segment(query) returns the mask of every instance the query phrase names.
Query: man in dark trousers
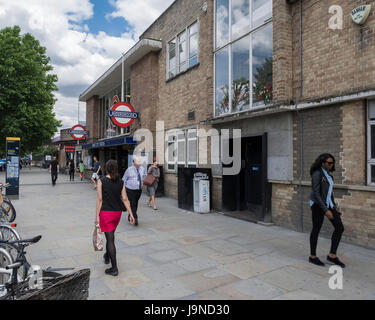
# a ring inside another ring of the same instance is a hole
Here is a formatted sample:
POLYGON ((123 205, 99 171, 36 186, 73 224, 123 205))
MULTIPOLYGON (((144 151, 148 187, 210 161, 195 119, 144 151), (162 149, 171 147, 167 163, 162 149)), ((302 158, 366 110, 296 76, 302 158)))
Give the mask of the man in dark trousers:
POLYGON ((56 181, 58 177, 59 167, 59 165, 56 157, 53 157, 53 160, 50 165, 49 170, 51 174, 52 180, 52 185, 54 186, 56 185, 56 181))
MULTIPOLYGON (((142 189, 143 181, 146 177, 146 172, 145 167, 141 166, 142 162, 141 158, 138 156, 133 159, 133 166, 127 169, 123 177, 123 180, 126 188, 126 192, 131 206, 132 211, 135 221, 135 226, 138 226, 138 218, 137 214, 138 202, 142 194, 142 189)), ((128 215, 128 221, 130 218, 128 215)))

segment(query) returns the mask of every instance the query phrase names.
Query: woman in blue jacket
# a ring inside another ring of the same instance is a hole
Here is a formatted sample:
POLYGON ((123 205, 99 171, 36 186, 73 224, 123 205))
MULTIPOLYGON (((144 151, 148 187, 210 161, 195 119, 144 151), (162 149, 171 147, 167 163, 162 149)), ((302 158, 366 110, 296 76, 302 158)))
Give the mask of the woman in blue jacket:
POLYGON ((310 170, 310 174, 312 178, 312 192, 310 196, 310 204, 312 212, 312 218, 313 226, 310 238, 311 255, 309 258, 309 262, 319 266, 324 266, 325 264, 317 257, 316 252, 318 237, 326 215, 327 217, 334 227, 334 231, 332 236, 331 249, 327 259, 330 262, 343 268, 345 267, 345 264, 340 261, 336 254, 344 229, 341 219, 341 214, 337 209, 333 193, 333 179, 331 172, 335 172, 335 158, 330 154, 326 153, 319 156, 312 165, 310 170))

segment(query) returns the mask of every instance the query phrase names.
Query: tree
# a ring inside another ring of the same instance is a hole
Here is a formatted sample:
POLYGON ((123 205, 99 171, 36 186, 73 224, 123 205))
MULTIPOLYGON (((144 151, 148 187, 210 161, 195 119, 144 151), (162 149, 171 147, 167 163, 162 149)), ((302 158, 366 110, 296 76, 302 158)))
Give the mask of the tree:
POLYGON ((20 27, 15 26, 12 28, 8 27, 0 30, 0 150, 4 150, 6 137, 21 137, 21 154, 23 155, 38 149, 39 147, 50 143, 51 139, 57 130, 61 125, 60 121, 56 120, 53 108, 56 101, 52 92, 57 91, 57 76, 51 73, 53 67, 49 64, 50 58, 46 56, 46 48, 42 47, 39 42, 29 33, 22 35, 20 27))
POLYGON ((266 58, 264 62, 261 67, 256 67, 256 72, 254 75, 255 80, 253 84, 253 98, 254 102, 259 101, 257 102, 263 101, 267 104, 272 102, 272 90, 273 72, 272 68, 273 68, 272 58, 266 58))

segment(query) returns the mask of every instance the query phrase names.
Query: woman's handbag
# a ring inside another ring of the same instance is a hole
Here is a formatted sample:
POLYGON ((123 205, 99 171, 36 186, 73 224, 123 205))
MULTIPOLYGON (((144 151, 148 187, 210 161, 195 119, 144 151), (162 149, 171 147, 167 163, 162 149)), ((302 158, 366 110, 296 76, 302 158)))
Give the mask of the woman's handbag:
POLYGON ((152 186, 154 183, 156 179, 153 174, 149 173, 151 174, 148 174, 144 180, 143 184, 147 186, 152 186))
POLYGON ((99 225, 96 225, 93 234, 93 242, 94 250, 97 251, 103 251, 104 246, 103 243, 103 238, 101 230, 99 225))

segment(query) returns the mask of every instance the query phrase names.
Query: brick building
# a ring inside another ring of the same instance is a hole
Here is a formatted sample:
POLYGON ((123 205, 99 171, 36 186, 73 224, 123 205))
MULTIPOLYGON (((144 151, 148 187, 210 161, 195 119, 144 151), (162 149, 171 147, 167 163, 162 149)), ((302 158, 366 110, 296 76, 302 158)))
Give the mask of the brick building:
POLYGON ((111 157, 123 162, 123 170, 128 166, 128 156, 134 148, 133 134, 137 128, 147 128, 157 135, 156 121, 164 121, 166 156, 164 168, 165 194, 179 200, 179 205, 183 207, 192 200, 191 176, 195 172, 204 170, 211 175, 212 208, 242 219, 260 222, 271 222, 297 230, 310 231, 311 217, 308 201, 311 186, 309 174, 309 166, 320 153, 329 152, 336 156, 335 195, 344 214, 345 231, 344 237, 347 241, 375 248, 375 43, 375 1, 343 0, 316 1, 310 0, 209 0, 176 0, 142 35, 138 43, 81 95, 81 101, 87 101, 87 125, 92 140, 84 148, 92 155, 98 155, 101 162, 111 157), (221 135, 224 129, 241 129, 241 140, 232 137, 229 141, 229 149, 238 142, 241 147, 241 169, 238 175, 224 175, 222 164, 200 163, 204 142, 197 129, 214 130, 221 135), (116 95, 131 103, 140 116, 126 132, 113 127, 106 113, 116 95), (365 4, 372 4, 368 20, 362 25, 355 24, 350 17, 352 9, 365 4), (330 18, 339 17, 341 8, 343 20, 342 29, 329 28, 330 18))

